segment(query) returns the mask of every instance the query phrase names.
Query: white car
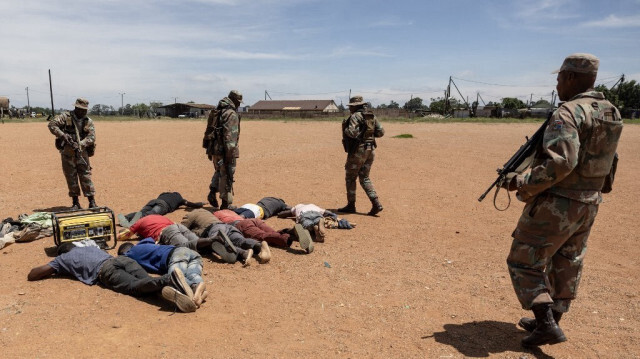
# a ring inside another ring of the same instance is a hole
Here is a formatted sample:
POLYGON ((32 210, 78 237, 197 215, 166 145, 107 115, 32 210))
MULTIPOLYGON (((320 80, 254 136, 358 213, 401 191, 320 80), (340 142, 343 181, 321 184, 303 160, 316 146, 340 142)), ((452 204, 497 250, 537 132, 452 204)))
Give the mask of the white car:
POLYGON ((37 117, 36 116, 36 112, 31 112, 31 115, 29 115, 33 118, 37 117))

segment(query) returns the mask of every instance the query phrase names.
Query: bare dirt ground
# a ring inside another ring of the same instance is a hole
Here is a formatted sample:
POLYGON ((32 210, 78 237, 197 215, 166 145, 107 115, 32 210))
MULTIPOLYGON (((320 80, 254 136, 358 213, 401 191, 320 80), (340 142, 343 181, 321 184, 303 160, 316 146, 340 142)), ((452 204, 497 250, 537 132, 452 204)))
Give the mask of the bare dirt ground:
MULTIPOLYGON (((640 358, 639 291, 640 259, 637 175, 640 171, 640 126, 626 126, 619 148, 621 158, 613 194, 607 195, 592 231, 578 300, 561 322, 569 342, 528 352, 518 344, 525 333, 514 325, 521 316, 530 314, 520 308, 512 288, 505 263, 514 227, 524 204, 514 201, 506 213, 494 210, 491 195, 481 204, 476 199, 495 178, 495 171, 539 125, 533 124, 398 124, 385 124, 387 134, 380 142, 371 176, 385 208, 378 219, 363 215, 371 208, 360 188, 358 194, 358 214, 345 216, 359 225, 353 230, 332 230, 311 255, 302 255, 296 244, 291 251, 274 249, 271 263, 247 267, 222 264, 205 257, 204 274, 210 297, 196 313, 177 313, 160 298, 141 300, 69 279, 25 280, 30 268, 51 261, 44 250, 53 246, 53 238, 11 245, 0 250, 0 358, 241 358, 260 357, 287 358, 450 358, 473 357, 516 358, 640 358), (409 132, 414 139, 391 138, 409 132)), ((204 122, 152 122, 96 123, 98 146, 92 161, 98 203, 121 213, 136 210, 163 191, 180 191, 189 201, 205 200, 212 169, 200 146, 204 122)), ((241 136, 241 156, 237 167, 236 204, 254 203, 264 196, 282 196, 289 204, 314 203, 329 209, 344 205, 344 154, 341 147, 338 122, 243 122, 241 136)), ((0 124, 0 218, 70 204, 58 155, 45 123, 0 124)), ((278 230, 293 225, 289 220, 270 218, 267 222, 278 230)), ((168 217, 179 222, 185 211, 179 209, 168 217)))

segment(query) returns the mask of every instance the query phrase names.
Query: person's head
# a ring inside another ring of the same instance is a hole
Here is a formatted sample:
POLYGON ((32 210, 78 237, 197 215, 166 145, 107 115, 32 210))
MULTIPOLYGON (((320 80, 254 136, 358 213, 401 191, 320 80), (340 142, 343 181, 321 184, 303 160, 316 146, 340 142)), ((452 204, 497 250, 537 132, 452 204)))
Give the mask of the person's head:
POLYGON ((567 56, 564 61, 560 69, 553 73, 557 73, 557 88, 558 96, 561 101, 566 101, 580 93, 585 92, 593 88, 597 75, 599 64, 599 59, 594 55, 583 53, 578 53, 567 56))
POLYGON ((78 98, 75 103, 74 106, 74 111, 75 115, 77 118, 81 118, 85 117, 88 111, 88 109, 89 101, 83 98, 78 98))
POLYGON ((243 101, 243 95, 237 90, 231 90, 228 96, 229 99, 231 99, 237 109, 239 106, 243 101))
POLYGON ((133 246, 133 244, 129 242, 128 242, 121 244, 119 248, 118 247, 118 252, 117 252, 119 256, 122 255, 126 254, 133 246))
POLYGON ((350 112, 353 113, 357 111, 359 109, 364 107, 365 103, 362 96, 358 95, 354 95, 356 96, 351 97, 348 104, 350 112))
POLYGON ((62 242, 57 248, 57 255, 60 255, 68 252, 77 247, 71 242, 62 242))

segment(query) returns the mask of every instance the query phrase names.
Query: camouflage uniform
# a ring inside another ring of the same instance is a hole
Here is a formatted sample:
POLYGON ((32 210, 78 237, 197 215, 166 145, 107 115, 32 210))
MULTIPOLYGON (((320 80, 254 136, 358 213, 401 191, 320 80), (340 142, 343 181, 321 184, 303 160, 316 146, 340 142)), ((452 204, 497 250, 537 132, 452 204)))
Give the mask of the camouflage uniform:
POLYGON ((92 120, 86 116, 82 118, 76 118, 75 112, 71 111, 62 114, 55 117, 48 125, 50 132, 56 136, 56 146, 59 150, 61 154, 62 167, 67 183, 70 197, 78 197, 80 194, 80 187, 86 197, 93 197, 95 194, 95 189, 91 177, 91 168, 87 148, 95 146, 95 128, 92 120), (81 160, 78 156, 72 146, 67 143, 63 139, 64 134, 68 134, 74 141, 78 142, 77 136, 80 136, 81 160), (78 186, 78 178, 81 182, 78 186), (76 127, 78 131, 76 135, 76 127))
POLYGON ((237 112, 236 106, 229 96, 219 101, 217 108, 217 112, 219 115, 219 121, 217 125, 219 129, 214 139, 211 157, 215 171, 209 187, 215 199, 215 192, 219 190, 221 199, 224 204, 230 205, 233 201, 233 185, 229 180, 229 176, 234 179, 236 164, 236 160, 239 156, 239 149, 238 145, 240 130, 240 117, 237 112))
POLYGON ((364 130, 364 109, 360 108, 343 121, 343 138, 359 141, 354 151, 348 153, 347 159, 345 165, 345 178, 348 203, 356 202, 356 180, 358 177, 360 183, 370 200, 376 199, 377 195, 369 176, 370 171, 375 157, 375 151, 376 145, 375 138, 384 136, 384 130, 379 122, 375 119, 375 130, 371 139, 363 140, 361 136, 364 130))
POLYGON ((606 177, 610 172, 622 127, 620 112, 600 92, 588 91, 575 96, 570 100, 560 105, 551 117, 530 172, 516 177, 517 197, 527 203, 512 235, 514 239, 507 262, 514 289, 523 308, 529 309, 538 304, 549 304, 555 312, 565 313, 577 293, 588 237, 602 199, 601 192, 606 177))

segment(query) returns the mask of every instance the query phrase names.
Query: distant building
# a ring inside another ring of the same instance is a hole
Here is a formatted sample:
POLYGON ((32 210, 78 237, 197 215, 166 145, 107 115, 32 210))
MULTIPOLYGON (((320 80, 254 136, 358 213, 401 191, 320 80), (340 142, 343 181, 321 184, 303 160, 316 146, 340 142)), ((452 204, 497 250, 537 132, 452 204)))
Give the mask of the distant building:
POLYGON ((206 104, 184 103, 176 103, 157 107, 155 109, 158 115, 177 118, 180 117, 203 117, 208 114, 208 112, 215 108, 217 106, 206 104))
POLYGON ((280 114, 290 112, 309 113, 307 114, 318 113, 336 113, 340 111, 333 100, 261 100, 249 107, 248 112, 254 114, 280 114))

